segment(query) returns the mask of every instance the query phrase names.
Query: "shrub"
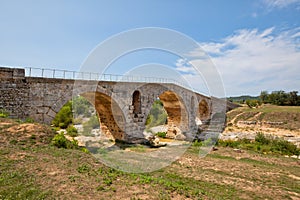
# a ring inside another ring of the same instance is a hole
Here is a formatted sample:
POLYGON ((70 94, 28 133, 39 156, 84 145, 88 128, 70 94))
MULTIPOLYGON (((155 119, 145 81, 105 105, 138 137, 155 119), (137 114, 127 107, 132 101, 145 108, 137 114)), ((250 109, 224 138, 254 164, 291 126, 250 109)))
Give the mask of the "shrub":
POLYGON ((201 147, 202 146, 202 142, 198 140, 195 140, 192 144, 192 146, 197 147, 201 147))
POLYGON ((78 136, 78 131, 73 125, 69 125, 67 129, 66 130, 68 135, 72 136, 70 137, 74 137, 78 136))
POLYGON ((218 140, 217 144, 218 146, 229 147, 234 148, 238 148, 240 144, 240 141, 226 140, 218 140))
POLYGON ((92 129, 99 128, 99 120, 97 116, 95 115, 93 115, 88 121, 83 124, 83 127, 84 135, 90 135, 90 134, 92 130, 92 129))
POLYGON ((218 141, 218 145, 220 146, 236 148, 241 148, 249 150, 251 150, 263 153, 267 153, 271 152, 286 155, 300 155, 300 150, 297 146, 290 142, 279 138, 274 138, 268 137, 261 133, 258 133, 256 136, 255 141, 253 142, 247 139, 244 139, 236 141, 226 140, 228 141, 220 140, 218 141))
POLYGON ((166 132, 157 132, 156 134, 158 137, 165 138, 167 134, 166 132))
POLYGON ((262 103, 261 101, 257 100, 252 100, 248 99, 247 98, 246 103, 248 106, 248 107, 252 108, 256 108, 260 106, 262 103))
POLYGON ((78 141, 76 140, 70 141, 65 137, 63 133, 58 133, 60 134, 56 134, 53 139, 52 138, 51 144, 59 148, 74 149, 78 148, 78 141))
POLYGON ((255 142, 259 143, 263 145, 267 145, 271 143, 271 139, 266 137, 264 134, 259 132, 259 134, 258 132, 255 138, 255 142))
POLYGON ((66 128, 71 124, 73 120, 72 111, 72 104, 73 103, 69 102, 67 104, 62 107, 62 108, 56 115, 52 122, 56 127, 65 128, 66 128))
POLYGON ((58 133, 60 134, 56 134, 52 140, 51 144, 59 148, 67 148, 67 139, 65 137, 63 133, 58 133))
POLYGON ((273 139, 271 150, 274 152, 276 152, 287 155, 299 155, 300 153, 300 149, 297 149, 297 146, 285 140, 281 139, 275 139, 274 141, 273 139))
POLYGON ((7 118, 9 115, 9 113, 3 109, 0 109, 0 118, 7 118))

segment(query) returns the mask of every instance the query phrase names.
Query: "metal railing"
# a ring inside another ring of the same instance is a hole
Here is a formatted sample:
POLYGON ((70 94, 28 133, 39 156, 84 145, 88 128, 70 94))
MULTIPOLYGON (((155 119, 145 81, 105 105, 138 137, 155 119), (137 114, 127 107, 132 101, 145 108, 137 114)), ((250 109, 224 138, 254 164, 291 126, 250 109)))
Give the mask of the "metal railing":
POLYGON ((165 78, 153 77, 133 76, 127 75, 105 74, 100 75, 100 73, 86 72, 79 72, 67 70, 53 69, 42 68, 26 67, 25 70, 25 76, 28 77, 53 78, 62 79, 83 80, 100 81, 124 82, 134 82, 155 83, 166 83, 175 84, 184 87, 188 87, 184 84, 180 82, 173 79, 165 78))

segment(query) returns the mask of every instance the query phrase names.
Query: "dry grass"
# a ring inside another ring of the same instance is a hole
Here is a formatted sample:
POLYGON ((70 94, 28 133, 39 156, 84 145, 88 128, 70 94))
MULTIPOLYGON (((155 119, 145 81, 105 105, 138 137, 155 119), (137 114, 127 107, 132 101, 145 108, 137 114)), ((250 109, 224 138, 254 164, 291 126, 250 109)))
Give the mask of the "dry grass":
POLYGON ((221 148, 217 151, 212 152, 204 158, 199 157, 197 147, 192 147, 178 160, 166 168, 151 173, 141 174, 132 174, 120 172, 107 167, 97 161, 92 155, 84 153, 78 150, 60 149, 49 146, 49 141, 53 136, 53 132, 47 127, 36 124, 19 124, 13 121, 2 121, 0 123, 0 171, 0 199, 300 199, 300 165, 296 159, 260 154, 249 151, 238 153, 229 148, 221 148))

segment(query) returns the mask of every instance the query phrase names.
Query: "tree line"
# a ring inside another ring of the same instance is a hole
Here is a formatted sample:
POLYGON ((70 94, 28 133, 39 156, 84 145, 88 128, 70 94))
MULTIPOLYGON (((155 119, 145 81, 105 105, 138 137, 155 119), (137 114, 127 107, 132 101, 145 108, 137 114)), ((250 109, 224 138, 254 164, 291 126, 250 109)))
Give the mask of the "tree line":
POLYGON ((267 92, 269 91, 262 91, 260 94, 259 98, 261 102, 266 104, 267 103, 282 106, 300 106, 300 96, 298 96, 298 91, 296 91, 286 92, 281 90, 279 91, 274 91, 270 93, 267 92))

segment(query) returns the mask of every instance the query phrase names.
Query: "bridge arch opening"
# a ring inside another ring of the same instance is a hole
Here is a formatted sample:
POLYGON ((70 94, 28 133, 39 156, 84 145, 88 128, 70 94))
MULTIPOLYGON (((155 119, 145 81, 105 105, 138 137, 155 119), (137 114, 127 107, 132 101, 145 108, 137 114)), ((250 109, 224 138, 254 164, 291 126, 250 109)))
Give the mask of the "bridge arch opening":
POLYGON ((85 98, 89 99, 90 102, 94 105, 99 121, 100 126, 101 134, 103 134, 108 138, 114 141, 117 140, 124 140, 124 134, 125 118, 121 109, 112 97, 111 97, 106 94, 98 92, 94 92, 90 93, 86 93, 82 94, 85 98))
POLYGON ((161 128, 148 127, 148 129, 151 128, 152 132, 165 132, 165 137, 173 139, 185 139, 184 133, 188 130, 188 113, 186 108, 181 98, 174 92, 169 90, 163 92, 159 95, 157 99, 154 103, 147 118, 146 127, 151 121, 151 115, 157 115, 156 122, 151 124, 161 128))
POLYGON ((203 99, 199 102, 198 111, 200 120, 206 120, 210 118, 210 111, 208 103, 203 99))
POLYGON ((134 118, 137 118, 139 113, 140 115, 141 113, 141 96, 140 91, 136 90, 135 90, 132 96, 132 102, 133 110, 134 118))
POLYGON ((70 100, 69 101, 64 99, 65 104, 57 108, 57 113, 52 122, 55 126, 62 128, 67 128, 68 126, 73 124, 78 130, 80 135, 89 136, 95 135, 98 132, 94 129, 99 129, 99 135, 105 136, 104 138, 115 141, 116 140, 124 140, 124 131, 125 119, 123 113, 121 109, 118 105, 111 97, 106 94, 99 92, 84 92, 70 100))
MULTIPOLYGON (((151 109, 146 119, 146 130, 150 130, 151 128, 156 127, 167 124, 167 119, 168 115, 163 105, 162 101, 161 101, 158 99, 160 98, 156 99, 152 105, 151 109)), ((163 132, 164 128, 163 129, 159 129, 159 131, 155 131, 151 130, 153 132, 163 132)))

